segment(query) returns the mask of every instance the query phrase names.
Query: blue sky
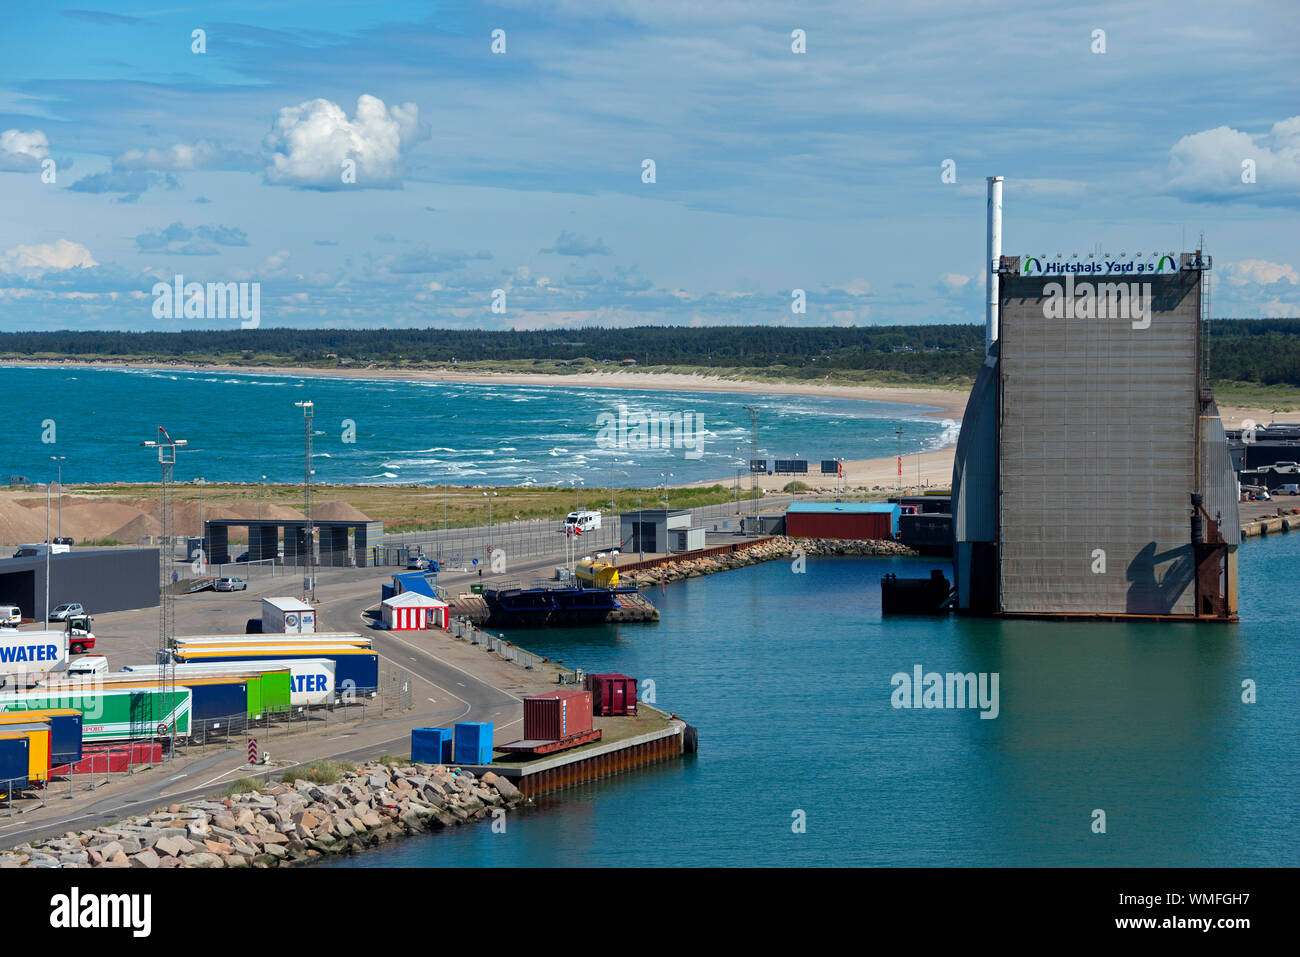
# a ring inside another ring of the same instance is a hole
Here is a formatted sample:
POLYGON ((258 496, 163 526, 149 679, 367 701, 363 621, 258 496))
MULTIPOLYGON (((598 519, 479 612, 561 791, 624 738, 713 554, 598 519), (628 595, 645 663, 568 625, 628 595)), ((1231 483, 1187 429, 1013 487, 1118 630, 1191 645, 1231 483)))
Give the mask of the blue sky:
POLYGON ((1227 316, 1300 316, 1300 7, 1292 3, 1040 3, 1000 15, 987 4, 642 0, 471 3, 315 1, 171 5, 127 2, 11 7, 0 48, 0 329, 238 327, 238 320, 181 321, 153 317, 155 281, 260 282, 262 325, 524 328, 595 324, 875 324, 982 321, 985 176, 1005 175, 1005 253, 1081 255, 1190 250, 1201 233, 1215 260, 1214 313, 1227 316), (791 314, 791 289, 807 291, 807 314, 791 314), (506 290, 505 314, 491 312, 493 289, 506 290), (806 53, 792 52, 792 30, 805 31, 806 53), (493 30, 505 31, 505 53, 492 53, 493 30), (643 160, 654 159, 656 182, 642 182, 643 160), (944 160, 955 162, 956 182, 942 182, 944 160), (1244 161, 1254 163, 1255 182, 1241 182, 1244 161), (346 160, 356 164, 355 182, 342 181, 346 160), (206 52, 191 49, 201 28, 206 52))

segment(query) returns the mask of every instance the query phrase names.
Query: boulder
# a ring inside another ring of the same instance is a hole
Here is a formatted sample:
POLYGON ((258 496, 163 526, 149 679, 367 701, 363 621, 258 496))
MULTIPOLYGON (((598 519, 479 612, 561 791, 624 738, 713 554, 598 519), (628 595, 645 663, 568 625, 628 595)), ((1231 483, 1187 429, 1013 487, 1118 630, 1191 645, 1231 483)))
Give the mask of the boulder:
POLYGON ((131 859, 131 866, 137 868, 157 869, 160 865, 160 858, 154 850, 150 849, 146 849, 134 855, 131 859))
POLYGON ((225 866, 224 861, 220 857, 215 854, 206 852, 193 852, 182 856, 181 861, 184 866, 204 868, 219 868, 225 866))

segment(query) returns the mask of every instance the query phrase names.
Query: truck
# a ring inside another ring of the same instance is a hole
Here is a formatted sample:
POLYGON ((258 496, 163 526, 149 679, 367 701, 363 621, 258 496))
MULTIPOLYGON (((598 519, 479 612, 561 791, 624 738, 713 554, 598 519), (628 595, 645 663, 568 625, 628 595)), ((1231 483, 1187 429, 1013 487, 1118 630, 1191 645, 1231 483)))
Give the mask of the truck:
POLYGON ((0 630, 0 684, 33 684, 47 673, 64 671, 68 665, 69 648, 67 632, 55 630, 41 631, 0 630))
POLYGON ((75 655, 83 654, 95 648, 95 636, 91 630, 91 617, 86 615, 79 615, 66 618, 66 624, 70 654, 75 655))
POLYGON ((316 630, 315 610, 309 605, 295 598, 289 597, 262 598, 262 613, 261 624, 263 633, 272 634, 313 634, 316 630))
POLYGON ((564 533, 569 534, 580 533, 584 534, 594 530, 599 530, 602 526, 601 522, 602 512, 593 510, 577 510, 568 514, 564 522, 564 533))
POLYGON ((71 545, 56 542, 54 543, 35 543, 21 544, 13 554, 13 558, 44 556, 48 550, 51 555, 71 552, 71 545))

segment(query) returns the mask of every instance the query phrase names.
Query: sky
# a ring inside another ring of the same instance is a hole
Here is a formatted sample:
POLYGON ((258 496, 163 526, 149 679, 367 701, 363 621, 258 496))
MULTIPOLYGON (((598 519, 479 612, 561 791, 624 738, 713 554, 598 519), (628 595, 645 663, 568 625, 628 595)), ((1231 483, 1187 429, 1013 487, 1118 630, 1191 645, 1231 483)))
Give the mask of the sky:
POLYGON ((1300 317, 1300 6, 1292 2, 1034 4, 1017 9, 977 3, 853 0, 499 0, 494 3, 278 1, 183 4, 87 1, 11 6, 0 39, 0 330, 239 328, 240 316, 173 316, 156 283, 256 283, 260 326, 519 329, 660 324, 878 325, 983 321, 986 176, 1004 175, 1004 254, 1119 258, 1204 248, 1214 257, 1212 305, 1216 317, 1300 317))

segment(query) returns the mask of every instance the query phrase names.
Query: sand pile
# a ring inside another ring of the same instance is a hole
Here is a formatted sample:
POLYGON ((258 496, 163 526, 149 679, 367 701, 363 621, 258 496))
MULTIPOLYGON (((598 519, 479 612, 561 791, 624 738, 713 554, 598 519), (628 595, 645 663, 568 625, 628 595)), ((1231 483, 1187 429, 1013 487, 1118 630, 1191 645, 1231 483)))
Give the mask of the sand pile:
POLYGON ((329 521, 348 521, 367 522, 371 520, 360 510, 345 502, 335 500, 322 503, 313 507, 312 514, 314 519, 329 521))
POLYGON ((45 541, 46 527, 43 504, 41 514, 28 509, 9 499, 0 499, 0 542, 10 545, 45 541))
POLYGON ((152 539, 161 534, 161 524, 158 519, 150 515, 140 514, 124 525, 101 537, 116 540, 125 544, 139 544, 141 540, 146 537, 152 539))
MULTIPOLYGON (((63 535, 73 538, 77 541, 94 541, 116 537, 113 532, 142 515, 140 509, 113 501, 98 501, 74 500, 70 499, 65 502, 62 512, 63 535)), ((58 518, 56 509, 52 514, 52 527, 57 527, 58 518)))

